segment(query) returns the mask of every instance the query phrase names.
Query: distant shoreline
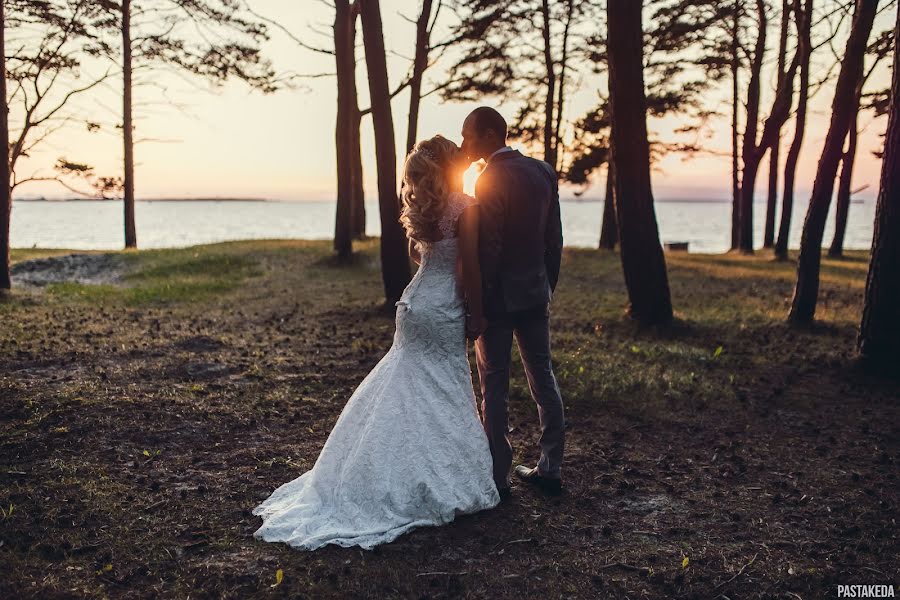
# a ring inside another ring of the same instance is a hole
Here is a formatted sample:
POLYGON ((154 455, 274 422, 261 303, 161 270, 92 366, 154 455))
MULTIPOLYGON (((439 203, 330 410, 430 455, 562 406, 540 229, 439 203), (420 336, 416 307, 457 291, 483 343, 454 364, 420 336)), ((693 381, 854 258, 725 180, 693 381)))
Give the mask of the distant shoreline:
MULTIPOLYGON (((280 202, 281 200, 261 198, 218 198, 214 197, 206 198, 138 198, 135 202, 280 202)), ((112 198, 108 199, 96 198, 21 198, 19 199, 14 199, 14 202, 45 202, 49 203, 54 202, 121 202, 123 198, 112 198)))

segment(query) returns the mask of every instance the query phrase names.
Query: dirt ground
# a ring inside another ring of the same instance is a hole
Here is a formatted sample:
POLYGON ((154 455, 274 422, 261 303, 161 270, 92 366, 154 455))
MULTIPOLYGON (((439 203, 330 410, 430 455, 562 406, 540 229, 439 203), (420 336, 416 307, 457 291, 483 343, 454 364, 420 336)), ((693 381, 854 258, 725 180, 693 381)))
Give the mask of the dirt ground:
MULTIPOLYGON (((390 346, 394 322, 378 305, 381 291, 375 243, 366 243, 352 266, 333 265, 326 242, 236 242, 181 250, 115 254, 103 259, 117 277, 99 285, 57 281, 18 290, 0 305, 0 598, 339 598, 837 598, 837 584, 900 584, 900 535, 898 531, 899 382, 867 374, 853 365, 853 353, 867 262, 862 254, 824 263, 818 325, 808 331, 784 325, 795 265, 774 263, 767 257, 667 255, 677 323, 665 331, 640 331, 622 315, 626 297, 616 254, 567 250, 553 314, 554 360, 569 420, 563 497, 548 499, 519 484, 510 502, 442 527, 417 530, 373 551, 332 547, 309 553, 252 538, 261 520, 250 511, 276 487, 311 467, 347 397, 390 346)), ((537 457, 538 418, 519 367, 510 396, 516 462, 533 463, 537 457)))

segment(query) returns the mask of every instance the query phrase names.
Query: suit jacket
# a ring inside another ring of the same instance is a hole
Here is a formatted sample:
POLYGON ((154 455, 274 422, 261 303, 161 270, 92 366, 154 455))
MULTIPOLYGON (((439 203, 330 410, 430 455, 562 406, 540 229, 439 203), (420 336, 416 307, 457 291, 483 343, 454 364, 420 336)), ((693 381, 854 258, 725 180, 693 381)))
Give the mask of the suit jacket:
POLYGON ((558 281, 563 241, 562 236, 557 174, 548 163, 522 155, 519 151, 506 151, 495 155, 477 180, 475 194, 479 207, 479 253, 483 282, 485 315, 495 317, 513 312, 546 309, 558 281))

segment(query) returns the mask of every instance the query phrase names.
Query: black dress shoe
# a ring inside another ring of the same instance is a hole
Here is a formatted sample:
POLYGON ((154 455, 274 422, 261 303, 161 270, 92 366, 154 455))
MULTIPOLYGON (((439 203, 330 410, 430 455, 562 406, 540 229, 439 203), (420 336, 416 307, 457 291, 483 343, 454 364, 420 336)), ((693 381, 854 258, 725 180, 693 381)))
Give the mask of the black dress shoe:
POLYGON ((540 475, 537 468, 530 468, 524 465, 518 465, 515 469, 515 474, 522 480, 534 485, 549 495, 556 496, 562 494, 562 487, 560 478, 553 478, 540 475))

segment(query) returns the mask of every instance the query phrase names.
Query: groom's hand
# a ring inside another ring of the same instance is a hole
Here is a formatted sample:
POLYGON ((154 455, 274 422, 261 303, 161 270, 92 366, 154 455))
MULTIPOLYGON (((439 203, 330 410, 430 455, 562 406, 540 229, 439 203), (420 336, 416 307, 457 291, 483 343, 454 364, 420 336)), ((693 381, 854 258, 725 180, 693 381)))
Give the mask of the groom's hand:
POLYGON ((466 335, 468 339, 474 341, 478 339, 487 328, 487 321, 482 314, 468 314, 466 320, 466 335))

